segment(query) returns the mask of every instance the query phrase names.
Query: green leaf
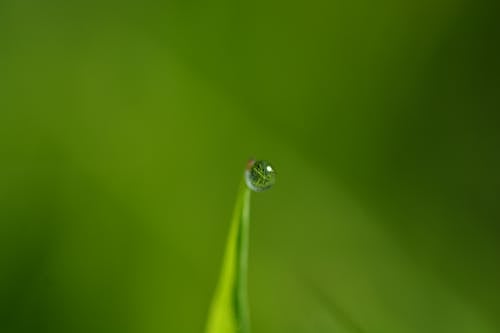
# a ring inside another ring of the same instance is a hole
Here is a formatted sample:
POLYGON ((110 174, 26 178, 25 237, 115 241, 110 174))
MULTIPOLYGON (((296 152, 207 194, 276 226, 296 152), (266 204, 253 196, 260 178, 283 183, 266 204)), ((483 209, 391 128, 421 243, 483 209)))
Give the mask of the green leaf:
POLYGON ((241 183, 231 223, 229 236, 227 241, 223 265, 215 295, 210 310, 206 328, 206 333, 250 333, 249 314, 247 296, 247 279, 249 224, 250 196, 250 191, 243 180, 241 183))

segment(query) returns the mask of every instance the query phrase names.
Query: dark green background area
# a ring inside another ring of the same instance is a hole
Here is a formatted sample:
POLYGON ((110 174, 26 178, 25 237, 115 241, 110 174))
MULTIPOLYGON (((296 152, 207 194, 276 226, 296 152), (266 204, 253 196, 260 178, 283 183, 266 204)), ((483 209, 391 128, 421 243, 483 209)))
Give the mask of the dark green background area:
POLYGON ((257 333, 331 332, 350 333, 491 333, 500 331, 500 9, 497 1, 466 0, 382 1, 195 1, 136 2, 0 0, 0 333, 33 332, 121 332, 201 332, 218 275, 236 192, 248 157, 271 159, 279 174, 274 189, 252 196, 249 282, 253 331, 257 333))

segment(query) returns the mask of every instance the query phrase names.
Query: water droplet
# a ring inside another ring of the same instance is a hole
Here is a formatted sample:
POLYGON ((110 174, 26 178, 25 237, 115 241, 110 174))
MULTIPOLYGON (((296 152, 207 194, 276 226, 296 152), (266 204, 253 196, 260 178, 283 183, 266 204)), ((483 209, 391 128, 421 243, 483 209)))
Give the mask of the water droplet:
POLYGON ((250 159, 245 172, 245 180, 248 187, 252 190, 257 192, 261 192, 266 190, 270 188, 274 185, 276 178, 276 173, 274 168, 268 161, 262 160, 255 161, 250 159))

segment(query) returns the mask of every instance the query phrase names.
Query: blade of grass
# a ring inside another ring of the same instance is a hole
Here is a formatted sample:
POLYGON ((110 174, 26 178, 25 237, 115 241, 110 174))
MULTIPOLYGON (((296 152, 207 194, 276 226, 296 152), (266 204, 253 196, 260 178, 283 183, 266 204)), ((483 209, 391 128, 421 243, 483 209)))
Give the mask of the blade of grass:
POLYGON ((223 264, 217 287, 210 310, 205 333, 250 333, 250 328, 247 295, 248 240, 249 234, 250 191, 245 184, 244 178, 240 186, 232 219, 224 257, 223 264))

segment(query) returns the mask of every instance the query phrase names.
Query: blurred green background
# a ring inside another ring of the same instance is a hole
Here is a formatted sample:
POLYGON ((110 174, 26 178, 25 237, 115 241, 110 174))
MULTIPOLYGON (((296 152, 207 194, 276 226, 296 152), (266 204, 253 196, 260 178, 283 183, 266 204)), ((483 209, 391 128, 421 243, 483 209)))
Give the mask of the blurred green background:
POLYGON ((248 157, 271 159, 279 174, 274 190, 253 195, 249 279, 253 332, 343 332, 347 333, 500 332, 500 16, 499 2, 482 0, 283 1, 68 1, 0 0, 0 332, 83 332, 202 332, 218 275, 236 193, 248 157))

